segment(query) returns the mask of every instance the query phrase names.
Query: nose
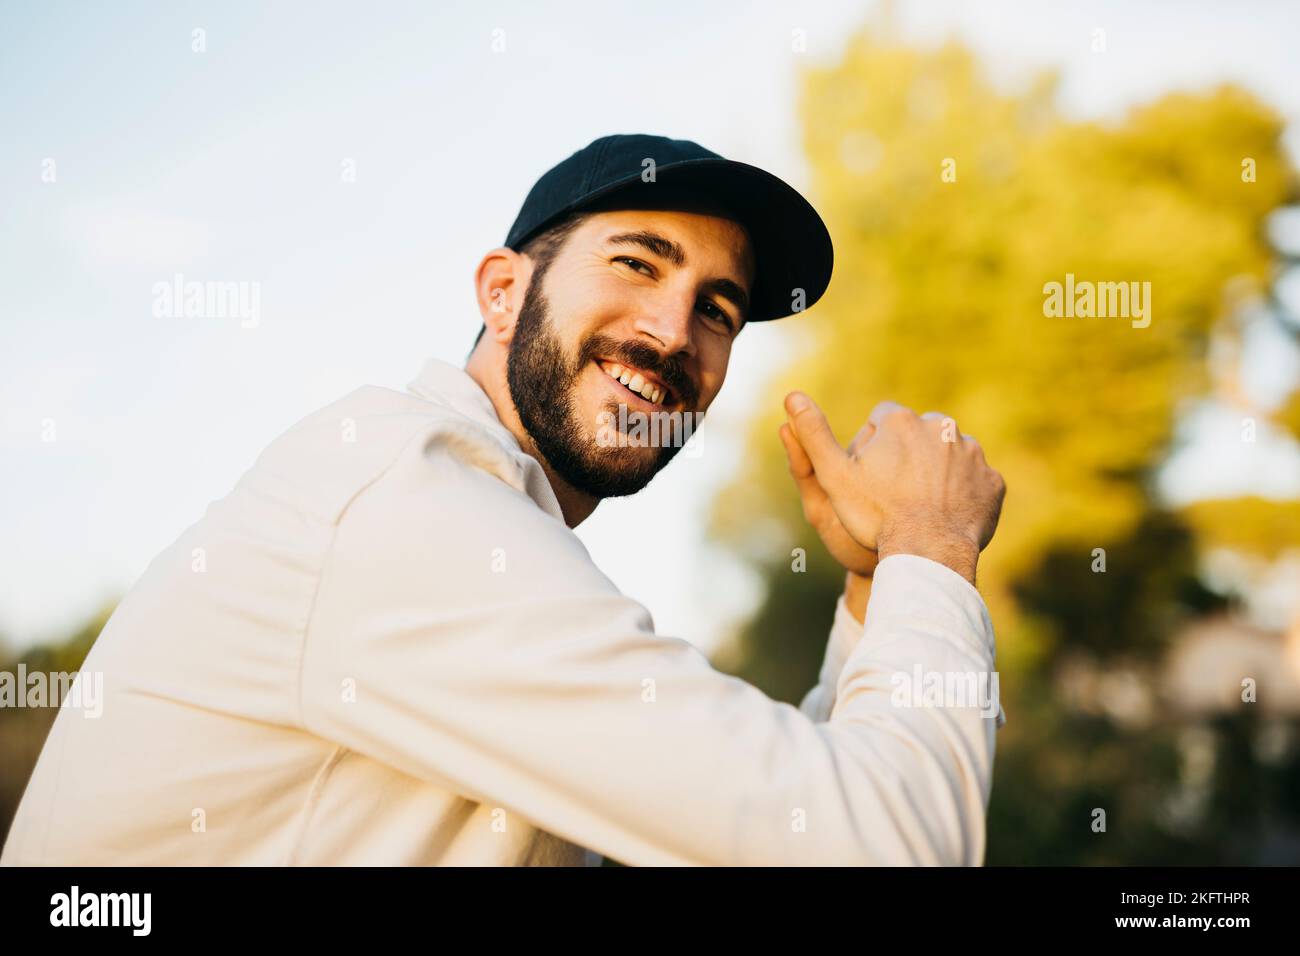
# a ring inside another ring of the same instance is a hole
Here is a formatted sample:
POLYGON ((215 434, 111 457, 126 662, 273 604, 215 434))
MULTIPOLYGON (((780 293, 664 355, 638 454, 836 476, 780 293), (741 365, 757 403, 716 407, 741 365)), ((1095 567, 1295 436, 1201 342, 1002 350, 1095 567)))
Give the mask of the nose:
POLYGON ((683 354, 688 357, 695 355, 695 345, 693 336, 694 326, 695 297, 693 293, 666 293, 646 303, 635 323, 635 329, 638 334, 654 341, 660 351, 669 356, 683 354))

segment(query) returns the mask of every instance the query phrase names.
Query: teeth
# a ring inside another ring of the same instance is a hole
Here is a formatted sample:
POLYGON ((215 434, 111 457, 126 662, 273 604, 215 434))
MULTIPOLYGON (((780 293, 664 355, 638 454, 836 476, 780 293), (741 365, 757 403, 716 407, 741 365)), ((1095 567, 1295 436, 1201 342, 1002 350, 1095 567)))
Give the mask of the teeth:
POLYGON ((619 364, 612 364, 600 366, 608 375, 655 404, 661 404, 666 395, 665 390, 648 381, 640 374, 624 368, 619 364))

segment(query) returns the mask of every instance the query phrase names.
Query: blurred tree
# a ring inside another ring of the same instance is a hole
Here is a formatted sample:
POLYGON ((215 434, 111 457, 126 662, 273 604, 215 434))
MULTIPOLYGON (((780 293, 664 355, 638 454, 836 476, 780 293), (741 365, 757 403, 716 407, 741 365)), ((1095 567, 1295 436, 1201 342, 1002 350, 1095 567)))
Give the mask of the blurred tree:
MULTIPOLYGON (((2 844, 58 711, 56 707, 30 708, 0 707, 0 844, 2 844)), ((116 603, 106 605, 64 638, 34 646, 20 656, 13 656, 11 651, 0 658, 0 669, 17 675, 21 663, 27 673, 74 673, 80 669, 85 658, 113 611, 116 603)))
MULTIPOLYGON (((1108 717, 1071 712, 1053 687, 1059 670, 1077 652, 1102 665, 1147 667, 1163 653, 1180 622, 1224 604, 1197 580, 1198 531, 1209 517, 1163 510, 1152 493, 1152 474, 1171 448, 1177 411, 1211 387, 1205 359, 1212 330, 1230 309, 1224 288, 1267 290, 1274 255, 1264 238, 1263 219, 1295 195, 1295 178, 1281 151, 1279 117, 1239 88, 1169 95, 1112 123, 1069 121, 1054 105, 1055 77, 1042 75, 1020 92, 999 90, 983 76, 973 55, 956 43, 925 52, 874 26, 852 38, 841 61, 806 73, 800 105, 816 203, 836 238, 835 281, 813 315, 782 328, 795 358, 778 378, 749 438, 744 471, 715 503, 714 530, 768 582, 765 604, 715 663, 794 703, 815 680, 841 574, 802 519, 776 431, 784 417, 779 396, 797 386, 816 398, 845 442, 879 399, 953 414, 962 430, 977 435, 1010 487, 997 537, 980 562, 980 585, 998 626, 999 668, 1009 722, 1001 733, 990 832, 989 862, 1169 862, 1222 856, 1203 834, 1166 828, 1159 808, 1179 779, 1177 727, 1126 728, 1108 717), (1151 283, 1151 325, 1138 329, 1127 319, 1046 317, 1045 283, 1079 281, 1151 283), (1088 828, 1092 807, 1110 807, 1123 826, 1121 839, 1101 839, 1088 828), (797 546, 808 551, 807 573, 792 573, 789 554, 797 546)), ((1256 541, 1278 536, 1277 524, 1230 522, 1234 534, 1256 541)))
POLYGON ((1195 502, 1181 509, 1184 520, 1194 531, 1202 549, 1226 548, 1270 559, 1280 557, 1287 549, 1300 549, 1300 502, 1272 500, 1253 496, 1233 499, 1209 499, 1195 502))

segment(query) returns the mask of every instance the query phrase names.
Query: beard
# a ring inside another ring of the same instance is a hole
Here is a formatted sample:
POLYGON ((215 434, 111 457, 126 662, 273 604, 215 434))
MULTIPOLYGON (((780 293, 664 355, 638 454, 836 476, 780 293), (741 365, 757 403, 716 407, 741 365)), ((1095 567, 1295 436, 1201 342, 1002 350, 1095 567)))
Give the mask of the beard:
MULTIPOLYGON (((660 447, 602 447, 585 426, 575 402, 579 378, 597 357, 631 365, 658 375, 682 404, 684 412, 695 407, 695 384, 676 359, 666 357, 643 343, 622 343, 594 332, 582 341, 575 357, 567 356, 550 318, 548 302, 541 290, 542 274, 535 274, 525 295, 507 358, 507 380, 511 397, 524 428, 550 468, 574 489, 599 499, 629 495, 643 489, 681 448, 669 442, 660 447)), ((620 404, 611 399, 603 410, 617 417, 620 404)))

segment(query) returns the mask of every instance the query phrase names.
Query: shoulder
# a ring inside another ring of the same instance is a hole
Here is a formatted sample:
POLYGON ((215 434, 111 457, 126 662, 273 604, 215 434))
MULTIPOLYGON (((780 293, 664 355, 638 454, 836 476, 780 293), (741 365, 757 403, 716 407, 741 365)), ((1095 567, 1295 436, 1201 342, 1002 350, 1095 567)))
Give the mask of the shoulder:
POLYGON ((508 439, 450 406, 407 393, 376 386, 363 386, 303 418, 269 444, 240 482, 247 489, 277 497, 285 496, 322 522, 337 523, 355 499, 391 472, 400 480, 385 483, 385 492, 402 490, 402 476, 418 483, 409 490, 418 497, 421 483, 430 491, 435 483, 496 482, 529 496, 537 494, 546 480, 540 466, 508 439))
POLYGON ((427 571, 459 580, 471 567, 503 573, 508 566, 510 576, 494 580, 527 589, 536 583, 562 590, 566 582, 587 589, 594 583, 603 590, 609 585, 578 537, 565 523, 544 472, 531 456, 498 442, 475 421, 442 419, 416 430, 381 475, 354 496, 338 520, 335 550, 381 564, 411 562, 427 571))

